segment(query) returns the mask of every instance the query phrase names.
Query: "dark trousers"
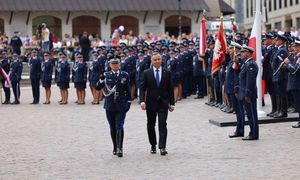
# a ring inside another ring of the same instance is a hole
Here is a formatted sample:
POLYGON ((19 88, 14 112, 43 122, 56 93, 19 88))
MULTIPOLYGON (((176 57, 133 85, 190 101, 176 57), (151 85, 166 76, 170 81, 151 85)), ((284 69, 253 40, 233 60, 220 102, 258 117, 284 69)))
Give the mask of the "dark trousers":
POLYGON ((40 97, 40 80, 38 79, 31 79, 32 92, 33 96, 33 102, 38 103, 39 103, 40 97))
POLYGON ((166 109, 159 109, 158 111, 146 110, 147 118, 147 128, 149 141, 152 146, 154 146, 157 144, 155 128, 156 120, 156 116, 158 116, 158 120, 159 138, 159 149, 161 149, 166 148, 167 134, 167 122, 168 110, 166 109))
POLYGON ((247 114, 247 118, 249 123, 250 129, 249 136, 256 138, 260 137, 259 136, 258 118, 257 111, 256 99, 251 99, 251 101, 250 102, 246 102, 244 99, 243 103, 247 114))
POLYGON ((10 101, 10 88, 5 87, 5 80, 3 80, 1 81, 2 85, 5 95, 5 101, 8 102, 10 101))
POLYGON ((205 90, 203 84, 203 76, 193 76, 194 82, 193 80, 194 88, 194 92, 196 92, 198 96, 204 96, 204 92, 205 90))
POLYGON ((217 103, 223 104, 221 103, 223 103, 222 90, 222 85, 220 80, 216 78, 212 79, 214 80, 214 90, 217 103))
POLYGON ((211 98, 210 96, 209 102, 212 102, 216 100, 214 89, 214 85, 213 81, 212 76, 207 76, 208 86, 208 90, 210 94, 211 98))
POLYGON ((300 89, 298 90, 292 90, 290 91, 294 98, 294 106, 296 110, 299 114, 299 122, 300 120, 300 89))
POLYGON ((106 116, 109 123, 110 129, 111 139, 112 139, 114 151, 115 151, 117 147, 121 149, 123 148, 124 129, 124 125, 126 114, 126 112, 119 112, 106 110, 106 116))
POLYGON ((287 113, 287 90, 286 92, 287 85, 286 87, 287 83, 288 82, 282 81, 277 81, 279 82, 274 82, 274 84, 276 95, 277 111, 278 112, 287 113))
POLYGON ((13 92, 15 99, 15 101, 19 101, 20 95, 21 94, 20 91, 20 82, 18 81, 13 81, 11 82, 12 86, 13 92))
POLYGON ((184 76, 183 89, 183 96, 185 97, 191 95, 192 89, 193 77, 193 73, 194 72, 190 71, 184 76))
POLYGON ((89 51, 91 50, 87 49, 82 49, 82 52, 84 61, 89 61, 89 51))
POLYGON ((124 124, 126 115, 126 114, 125 110, 123 113, 122 111, 120 112, 106 110, 106 116, 110 126, 111 131, 112 130, 119 130, 123 129, 124 124))
POLYGON ((245 118, 244 110, 243 106, 242 101, 239 100, 235 95, 236 94, 231 93, 229 94, 228 95, 228 96, 231 102, 232 102, 232 107, 233 105, 234 110, 236 113, 237 124, 236 131, 237 134, 242 134, 242 135, 244 134, 245 118))

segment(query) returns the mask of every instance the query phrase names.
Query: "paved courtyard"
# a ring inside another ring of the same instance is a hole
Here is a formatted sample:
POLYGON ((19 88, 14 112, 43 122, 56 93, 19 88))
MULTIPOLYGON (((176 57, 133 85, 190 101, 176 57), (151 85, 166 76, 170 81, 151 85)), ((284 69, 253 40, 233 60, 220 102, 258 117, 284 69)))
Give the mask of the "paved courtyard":
MULTIPOLYGON (((124 158, 118 158, 112 155, 112 148, 108 125, 106 121, 102 101, 100 105, 92 105, 88 103, 91 101, 90 92, 87 93, 87 104, 82 106, 75 104, 75 90, 70 88, 70 97, 69 104, 64 106, 58 104, 58 89, 53 87, 51 105, 29 105, 32 100, 31 89, 26 87, 22 89, 21 105, 0 105, 0 179, 78 179, 230 179, 298 179, 300 175, 299 169, 300 165, 300 129, 291 128, 292 123, 265 124, 260 126, 260 141, 245 142, 240 139, 229 139, 227 135, 233 131, 234 127, 221 128, 208 123, 208 118, 215 117, 233 116, 221 112, 217 109, 204 105, 205 100, 196 100, 191 97, 178 103, 174 112, 169 114, 168 121, 168 136, 167 149, 169 154, 164 157, 158 154, 154 155, 149 153, 149 146, 146 129, 146 116, 135 101, 127 116, 125 125, 124 158)), ((41 101, 44 101, 44 93, 41 88, 41 101)), ((246 127, 247 134, 250 128, 246 127)))

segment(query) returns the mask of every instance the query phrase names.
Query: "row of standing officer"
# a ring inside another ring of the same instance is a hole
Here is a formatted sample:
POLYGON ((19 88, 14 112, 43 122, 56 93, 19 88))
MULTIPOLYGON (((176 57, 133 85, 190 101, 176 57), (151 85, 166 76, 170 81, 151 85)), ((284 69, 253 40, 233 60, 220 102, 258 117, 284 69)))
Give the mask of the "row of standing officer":
MULTIPOLYGON (((296 113, 300 111, 297 108, 297 100, 294 98, 287 98, 294 95, 294 90, 298 88, 297 85, 298 79, 293 77, 297 77, 298 72, 291 73, 292 69, 290 67, 296 66, 298 57, 297 52, 299 44, 299 38, 290 41, 289 45, 289 37, 285 34, 280 34, 266 33, 263 39, 264 44, 263 55, 263 75, 262 79, 266 82, 266 89, 270 96, 272 107, 272 111, 267 115, 271 117, 278 118, 283 118, 287 117, 288 106, 295 106, 296 113), (289 62, 287 68, 282 68, 287 64, 287 59, 289 62), (283 63, 284 60, 286 63, 283 63)), ((298 124, 293 126, 294 127, 298 127, 298 124)))
MULTIPOLYGON (((178 84, 182 85, 183 91, 179 94, 184 98, 192 93, 192 87, 194 87, 193 75, 198 77, 199 72, 195 66, 199 62, 195 60, 196 50, 193 42, 185 42, 187 43, 180 44, 177 50, 175 42, 170 44, 171 52, 164 46, 158 51, 162 51, 163 66, 170 69, 172 63, 173 67, 176 63, 178 68, 172 68, 174 74, 173 78, 178 84), (176 54, 177 62, 175 63, 170 61, 170 54, 176 54)), ((95 88, 95 83, 104 72, 109 70, 108 61, 112 56, 113 58, 115 54, 106 53, 104 48, 100 49, 97 56, 97 53, 93 53, 93 57, 96 56, 98 57, 91 63, 89 77, 87 79, 87 71, 83 71, 84 75, 81 76, 80 73, 75 76, 74 72, 79 72, 78 69, 77 57, 71 68, 73 73, 72 79, 76 84, 79 89, 85 89, 85 83, 89 78, 91 88, 95 88)), ((140 51, 136 54, 131 51, 129 52, 124 51, 124 53, 120 55, 125 57, 125 61, 122 61, 121 65, 121 69, 129 73, 131 85, 136 83, 137 89, 141 81, 141 77, 142 71, 150 67, 151 52, 143 47, 143 51, 140 51)), ((29 59, 30 71, 30 76, 32 88, 33 100, 32 104, 38 104, 40 99, 39 94, 40 94, 39 89, 42 73, 41 68, 43 65, 43 56, 47 54, 47 52, 43 55, 39 57, 37 50, 33 49, 29 59)), ((58 87, 62 86, 62 89, 66 89, 69 87, 66 83, 68 79, 68 73, 62 73, 66 75, 60 78, 55 77, 55 81, 58 83, 58 87), (59 84, 58 79, 64 83, 59 84)), ((51 65, 55 66, 56 76, 60 68, 61 56, 59 56, 51 65)), ((52 76, 49 76, 50 71, 49 71, 46 79, 47 83, 52 80, 52 76)), ((202 92, 199 96, 203 98, 203 87, 202 90, 197 92, 202 92)), ((49 98, 46 97, 46 102, 49 103, 49 98)), ((61 53, 63 57, 65 60, 65 54, 61 53)), ((134 91, 131 88, 131 95, 134 91)), ((86 65, 84 65, 84 69, 87 69, 86 65)), ((49 88, 49 84, 45 87, 45 88, 49 88)), ((79 64, 85 64, 84 62, 79 64)), ((198 70, 202 71, 202 68, 198 70)), ((200 87, 198 84, 198 90, 200 87)), ((95 103, 98 103, 96 99, 95 103)))

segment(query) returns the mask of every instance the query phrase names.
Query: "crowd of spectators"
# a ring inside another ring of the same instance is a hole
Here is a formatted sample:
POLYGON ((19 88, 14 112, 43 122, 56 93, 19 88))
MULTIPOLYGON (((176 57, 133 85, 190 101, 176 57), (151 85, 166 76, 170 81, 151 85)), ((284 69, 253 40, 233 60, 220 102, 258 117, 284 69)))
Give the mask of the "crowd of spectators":
MULTIPOLYGON (((149 32, 143 35, 141 34, 137 36, 133 35, 133 31, 128 31, 130 32, 126 34, 122 34, 116 39, 110 38, 109 40, 101 39, 99 34, 86 34, 90 45, 90 49, 93 50, 101 46, 112 46, 114 40, 117 40, 114 45, 118 45, 122 42, 128 46, 136 45, 136 43, 141 41, 145 42, 149 44, 153 42, 159 41, 163 39, 167 45, 172 42, 176 42, 178 44, 182 43, 182 39, 186 39, 191 40, 195 42, 198 35, 197 33, 192 33, 188 34, 184 33, 176 37, 175 35, 170 35, 169 32, 163 33, 154 34, 149 32)), ((67 50, 68 54, 72 53, 74 49, 81 48, 80 43, 80 39, 82 35, 76 35, 72 36, 69 34, 64 34, 62 38, 58 37, 53 31, 51 35, 52 42, 50 46, 51 49, 63 49, 67 50)), ((13 35, 17 35, 22 40, 21 52, 21 56, 25 57, 30 53, 31 49, 41 49, 42 47, 40 38, 38 38, 38 35, 25 35, 18 32, 13 35)), ((11 47, 11 39, 14 37, 9 37, 3 32, 0 36, 0 51, 4 49, 13 51, 11 47)), ((273 31, 279 33, 290 32, 292 37, 296 37, 300 36, 300 34, 294 26, 290 28, 284 28, 280 30, 274 29, 273 31)), ((244 37, 249 37, 250 35, 249 31, 245 31, 241 33, 244 37)), ((208 31, 207 35, 212 37, 212 32, 208 31)), ((225 35, 230 34, 229 32, 225 35)))

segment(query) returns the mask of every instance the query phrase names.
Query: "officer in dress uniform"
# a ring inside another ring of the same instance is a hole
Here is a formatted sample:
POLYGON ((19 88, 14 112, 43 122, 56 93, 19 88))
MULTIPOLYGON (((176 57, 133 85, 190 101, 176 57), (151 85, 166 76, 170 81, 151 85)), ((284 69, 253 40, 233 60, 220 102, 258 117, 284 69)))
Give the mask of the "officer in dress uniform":
POLYGON ((148 48, 146 47, 144 47, 143 50, 145 55, 144 60, 147 65, 148 65, 147 69, 150 68, 151 64, 151 54, 148 48))
POLYGON ((259 130, 258 123, 257 108, 256 104, 257 98, 257 94, 256 79, 258 72, 258 67, 255 61, 253 60, 252 55, 254 51, 254 49, 245 45, 243 45, 241 51, 241 55, 242 59, 246 62, 242 65, 239 75, 239 100, 243 101, 249 123, 250 129, 249 135, 241 139, 246 140, 258 140, 259 138, 259 130))
POLYGON ((83 59, 83 55, 81 53, 77 55, 78 61, 77 66, 74 68, 73 69, 75 74, 74 75, 74 82, 77 94, 77 98, 78 98, 77 104, 80 105, 85 104, 85 96, 86 92, 85 91, 86 87, 87 75, 87 66, 83 59))
POLYGON ((300 39, 298 38, 296 38, 292 46, 293 49, 296 55, 295 54, 294 58, 288 59, 286 58, 284 61, 286 67, 289 73, 288 76, 288 83, 287 90, 291 92, 293 96, 295 105, 295 109, 297 113, 298 111, 299 117, 298 123, 292 126, 294 128, 300 128, 300 39))
POLYGON ((203 64, 204 58, 200 56, 198 47, 196 50, 196 52, 193 57, 193 76, 194 90, 197 94, 197 98, 196 96, 195 99, 199 99, 204 97, 204 86, 203 88, 204 80, 204 73, 203 68, 204 62, 203 64))
POLYGON ((193 66, 194 60, 194 56, 197 54, 195 48, 194 50, 194 45, 195 45, 193 41, 187 41, 186 44, 187 44, 188 60, 188 73, 189 79, 188 77, 186 84, 187 82, 188 88, 187 93, 189 97, 193 92, 193 94, 197 94, 196 93, 194 86, 193 72, 194 68, 193 66))
POLYGON ((182 91, 182 98, 186 99, 189 94, 190 89, 189 82, 190 78, 192 78, 192 76, 189 76, 190 60, 189 56, 190 56, 187 49, 187 44, 183 43, 179 45, 180 53, 180 59, 182 59, 183 65, 183 74, 182 91))
POLYGON ((48 52, 44 52, 44 62, 43 60, 41 68, 42 72, 41 79, 42 85, 45 89, 45 102, 42 104, 50 104, 51 90, 51 85, 53 70, 53 63, 50 59, 50 54, 48 52))
POLYGON ((114 58, 109 61, 110 68, 111 66, 111 71, 105 73, 105 76, 100 78, 99 85, 102 89, 103 87, 103 91, 105 98, 104 108, 106 111, 106 116, 110 127, 110 131, 111 137, 113 144, 113 155, 117 155, 119 157, 123 157, 123 147, 124 129, 124 125, 126 114, 130 107, 131 102, 130 85, 130 78, 127 72, 120 70, 120 59, 114 58))
POLYGON ((68 62, 67 61, 66 55, 63 51, 61 54, 60 52, 60 61, 59 66, 55 69, 57 69, 57 79, 60 90, 61 96, 61 101, 58 102, 62 105, 68 103, 68 91, 70 79, 70 66, 68 62))
POLYGON ((214 90, 214 85, 211 72, 212 67, 213 57, 215 43, 214 39, 209 39, 207 43, 208 44, 208 48, 205 54, 205 56, 206 72, 205 72, 208 84, 208 86, 209 98, 207 103, 204 103, 210 106, 213 106, 216 102, 216 100, 214 90))
POLYGON ((233 108, 236 113, 237 125, 236 129, 234 133, 229 135, 230 138, 239 137, 243 137, 244 135, 245 116, 244 111, 243 105, 243 101, 239 100, 237 95, 235 94, 238 94, 238 85, 239 77, 238 77, 240 69, 242 66, 242 60, 240 56, 240 51, 243 47, 241 45, 235 42, 231 42, 229 49, 231 57, 232 58, 228 64, 227 68, 225 84, 225 92, 227 93, 228 97, 232 104, 233 108))
POLYGON ((148 70, 146 62, 144 60, 144 56, 143 52, 139 52, 138 54, 138 58, 136 64, 136 76, 135 74, 136 80, 136 84, 138 91, 138 96, 140 92, 140 87, 143 80, 143 73, 147 68, 148 70))
MULTIPOLYGON (((270 96, 272 107, 272 108, 271 112, 266 115, 269 116, 273 116, 273 115, 276 111, 277 106, 276 101, 276 96, 274 91, 274 87, 272 81, 272 76, 273 76, 271 63, 272 59, 271 60, 272 53, 273 55, 276 50, 276 49, 273 43, 274 38, 272 33, 266 33, 264 37, 263 38, 262 37, 264 46, 263 51, 263 61, 262 59, 263 69, 262 80, 264 80, 266 85, 266 89, 270 96)), ((263 94, 266 92, 262 92, 263 94)))
POLYGON ((19 59, 19 56, 17 52, 13 52, 13 56, 12 58, 13 62, 10 65, 10 70, 9 75, 11 82, 14 95, 15 99, 15 101, 11 103, 13 104, 20 104, 20 85, 21 77, 23 69, 23 67, 22 63, 19 59))
POLYGON ((177 101, 181 101, 182 99, 183 89, 184 73, 184 60, 182 55, 181 54, 180 49, 176 48, 177 49, 174 49, 176 61, 175 60, 176 64, 176 68, 175 72, 176 71, 178 75, 178 97, 176 99, 177 101))
POLYGON ((32 49, 31 54, 31 56, 28 61, 28 64, 30 68, 30 77, 32 89, 33 98, 33 102, 29 104, 38 104, 40 99, 40 87, 41 69, 41 60, 37 55, 38 52, 37 49, 32 49))
POLYGON ((173 87, 174 95, 174 101, 177 102, 179 98, 179 88, 181 72, 181 68, 178 66, 182 66, 181 65, 178 58, 176 58, 177 55, 175 51, 173 50, 170 51, 170 56, 171 56, 168 62, 168 64, 167 68, 171 73, 171 79, 173 87))
POLYGON ((129 47, 128 49, 128 53, 126 53, 127 56, 126 61, 128 65, 127 68, 127 73, 129 74, 130 80, 131 97, 134 99, 135 97, 136 86, 135 82, 136 66, 136 58, 137 57, 133 56, 133 49, 129 47))
POLYGON ((96 52, 94 52, 92 56, 93 60, 89 68, 89 77, 90 87, 93 97, 93 101, 90 103, 95 104, 99 104, 100 102, 99 95, 100 97, 100 91, 96 89, 96 85, 99 80, 99 78, 101 74, 101 69, 100 60, 98 58, 98 53, 96 52))
MULTIPOLYGON (((58 70, 60 70, 60 65, 62 60, 61 56, 62 52, 59 52, 58 54, 58 58, 56 59, 54 63, 55 71, 55 75, 54 79, 56 84, 57 84, 58 87, 61 87, 59 86, 58 73, 59 73, 58 70)), ((61 101, 62 100, 58 101, 61 102, 61 101)))
POLYGON ((272 58, 272 64, 273 76, 272 80, 275 88, 276 98, 277 108, 277 112, 272 115, 270 115, 271 117, 278 118, 287 117, 287 90, 286 92, 287 86, 287 72, 283 69, 279 69, 280 64, 282 63, 282 62, 288 55, 287 49, 285 45, 287 38, 285 35, 277 34, 275 41, 277 48, 274 52, 272 58), (278 69, 280 70, 278 72, 277 69, 278 69))
POLYGON ((164 45, 164 47, 163 45, 161 49, 162 53, 162 61, 163 59, 162 66, 165 68, 167 68, 169 59, 170 59, 170 55, 168 53, 168 47, 164 45))
MULTIPOLYGON (((6 51, 2 51, 1 56, 2 54, 2 58, 0 60, 0 67, 8 74, 9 74, 10 68, 10 62, 8 58, 7 57, 7 53, 6 51)), ((10 104, 10 88, 5 86, 5 79, 2 79, 1 81, 3 89, 4 89, 5 97, 5 102, 4 100, 3 104, 10 104)))
MULTIPOLYGON (((101 76, 105 74, 104 73, 106 69, 106 61, 107 59, 106 50, 105 46, 101 46, 98 50, 98 55, 99 53, 98 59, 100 66, 100 72, 101 76)), ((98 101, 101 101, 103 99, 103 95, 102 91, 99 90, 99 94, 98 99, 99 97, 98 101)), ((98 91, 98 88, 97 89, 98 91)))

